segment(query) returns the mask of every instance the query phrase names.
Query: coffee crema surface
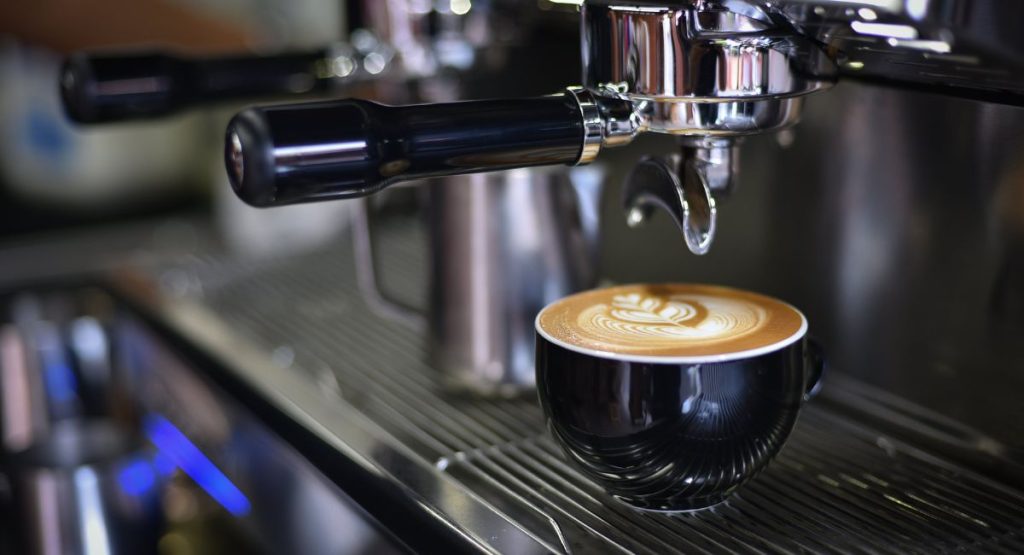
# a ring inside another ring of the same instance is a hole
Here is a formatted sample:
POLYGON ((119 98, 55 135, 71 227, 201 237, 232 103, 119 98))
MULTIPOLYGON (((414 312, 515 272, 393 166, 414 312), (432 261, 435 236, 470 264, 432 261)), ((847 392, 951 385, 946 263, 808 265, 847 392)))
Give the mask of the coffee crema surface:
POLYGON ((753 355, 779 348, 800 339, 806 331, 806 320, 800 311, 785 302, 760 294, 721 286, 693 284, 636 284, 588 291, 567 297, 548 305, 537 317, 537 331, 546 338, 568 349, 613 358, 651 358, 720 360, 753 355))

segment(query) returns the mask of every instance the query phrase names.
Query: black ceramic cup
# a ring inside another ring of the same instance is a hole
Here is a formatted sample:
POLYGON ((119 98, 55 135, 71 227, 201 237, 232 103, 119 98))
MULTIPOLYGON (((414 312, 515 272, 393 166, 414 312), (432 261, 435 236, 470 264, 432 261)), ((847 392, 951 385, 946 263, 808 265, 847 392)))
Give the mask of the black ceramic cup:
POLYGON ((552 433, 575 466, 615 497, 635 507, 649 510, 682 511, 704 508, 720 502, 763 469, 780 450, 796 422, 799 409, 818 384, 824 365, 819 346, 806 338, 807 321, 797 309, 774 299, 743 291, 712 286, 669 284, 624 286, 573 295, 546 307, 537 317, 536 360, 538 394, 552 433), (741 331, 740 341, 715 340, 713 330, 730 326, 741 331), (641 344, 658 331, 665 335, 655 348, 636 348, 628 334, 633 333, 641 344), (738 298, 740 308, 729 308, 715 300, 717 296, 738 298), (591 322, 599 323, 596 334, 587 334, 591 322), (756 302, 770 307, 759 314, 756 302), (754 303, 745 314, 741 304, 754 303), (721 311, 737 313, 722 318, 721 311), (758 313, 765 321, 757 325, 758 313), (626 298, 625 304, 611 301, 626 298))

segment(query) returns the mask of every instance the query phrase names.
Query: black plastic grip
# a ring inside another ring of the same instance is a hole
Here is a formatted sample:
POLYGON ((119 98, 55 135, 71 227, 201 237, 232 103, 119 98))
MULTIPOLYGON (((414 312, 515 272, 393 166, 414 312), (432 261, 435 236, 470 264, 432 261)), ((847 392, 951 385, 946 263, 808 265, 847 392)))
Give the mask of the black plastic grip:
POLYGON ((314 92, 326 89, 330 84, 330 73, 326 71, 326 51, 316 51, 263 57, 247 56, 189 59, 161 53, 126 55, 92 55, 85 53, 72 54, 65 62, 60 75, 60 90, 65 110, 70 119, 79 123, 103 123, 164 116, 192 107, 223 101, 314 92))
POLYGON ((248 109, 237 115, 228 125, 224 158, 232 185, 239 198, 254 206, 271 206, 368 195, 394 182, 419 178, 553 164, 574 164, 580 157, 584 133, 581 110, 573 94, 566 94, 524 99, 491 100, 405 106, 387 106, 363 100, 350 100, 248 109))

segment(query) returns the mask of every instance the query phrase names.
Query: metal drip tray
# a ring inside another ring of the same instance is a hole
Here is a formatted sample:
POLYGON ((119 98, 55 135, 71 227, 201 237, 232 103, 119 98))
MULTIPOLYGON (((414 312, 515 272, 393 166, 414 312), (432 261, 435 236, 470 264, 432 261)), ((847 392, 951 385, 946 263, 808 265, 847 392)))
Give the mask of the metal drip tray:
MULTIPOLYGON (((244 264, 209 259, 166 271, 192 284, 192 294, 167 311, 172 327, 209 345, 224 342, 173 313, 194 299, 218 324, 206 323, 243 342, 217 348, 222 357, 237 357, 242 347, 257 350, 245 359, 271 361, 264 370, 236 360, 231 371, 271 392, 271 403, 309 429, 314 436, 407 494, 419 509, 439 521, 469 547, 498 551, 613 552, 922 552, 958 551, 1007 553, 1024 551, 1024 494, 938 454, 925 443, 891 433, 875 420, 859 419, 842 398, 830 395, 829 388, 847 392, 848 379, 833 377, 821 397, 808 405, 782 454, 760 476, 725 503, 706 511, 674 515, 636 511, 614 500, 570 467, 547 433, 540 408, 534 399, 488 400, 446 393, 439 373, 427 365, 422 338, 400 325, 377 317, 360 298, 347 243, 334 249, 280 260, 244 264)), ((391 285, 416 297, 422 293, 418 236, 408 227, 392 226, 384 237, 383 273, 395 280, 391 285)))

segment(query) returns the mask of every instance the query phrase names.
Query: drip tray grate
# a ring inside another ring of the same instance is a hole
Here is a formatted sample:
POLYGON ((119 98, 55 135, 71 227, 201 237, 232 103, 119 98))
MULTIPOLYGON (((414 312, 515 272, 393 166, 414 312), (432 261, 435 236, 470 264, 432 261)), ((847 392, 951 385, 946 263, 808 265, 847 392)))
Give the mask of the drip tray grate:
MULTIPOLYGON (((618 550, 649 553, 684 552, 840 552, 893 553, 953 551, 1024 553, 1024 495, 828 409, 826 402, 809 404, 782 453, 759 477, 726 502, 708 510, 674 515, 636 511, 614 500, 572 468, 546 433, 542 413, 534 400, 487 400, 457 396, 444 391, 439 374, 427 365, 423 339, 410 330, 372 314, 359 297, 348 244, 327 251, 249 265, 217 260, 201 260, 189 266, 202 288, 202 302, 231 327, 286 362, 297 377, 315 382, 328 399, 347 401, 411 450, 554 550, 579 552, 618 550)), ((383 274, 392 276, 392 286, 422 296, 421 255, 414 229, 391 225, 383 235, 383 274)))

